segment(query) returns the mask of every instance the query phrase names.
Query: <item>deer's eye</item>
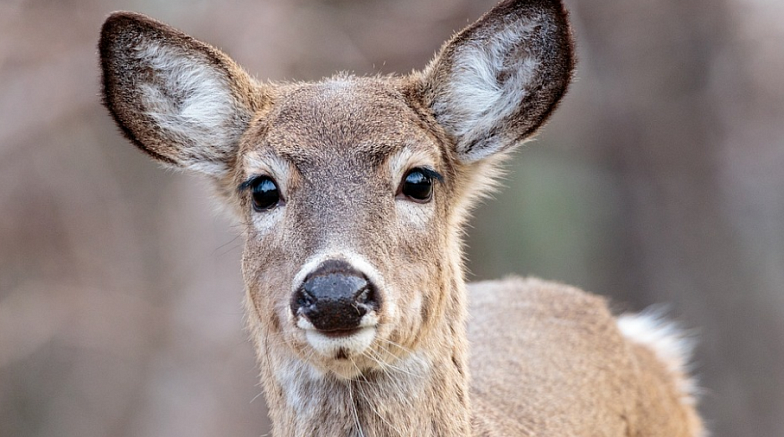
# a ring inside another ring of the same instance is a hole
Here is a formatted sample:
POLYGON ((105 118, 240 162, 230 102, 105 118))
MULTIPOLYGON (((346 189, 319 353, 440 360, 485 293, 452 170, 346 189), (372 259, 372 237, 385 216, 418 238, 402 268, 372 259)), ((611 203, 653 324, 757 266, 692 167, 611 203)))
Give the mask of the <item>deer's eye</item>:
POLYGON ((279 204, 281 199, 280 192, 277 185, 274 180, 266 176, 261 176, 253 180, 250 185, 253 206, 256 211, 262 211, 271 209, 279 204))
POLYGON ((407 173, 401 184, 400 193, 409 199, 420 203, 424 203, 431 200, 433 191, 433 177, 434 171, 421 168, 414 168, 407 173))

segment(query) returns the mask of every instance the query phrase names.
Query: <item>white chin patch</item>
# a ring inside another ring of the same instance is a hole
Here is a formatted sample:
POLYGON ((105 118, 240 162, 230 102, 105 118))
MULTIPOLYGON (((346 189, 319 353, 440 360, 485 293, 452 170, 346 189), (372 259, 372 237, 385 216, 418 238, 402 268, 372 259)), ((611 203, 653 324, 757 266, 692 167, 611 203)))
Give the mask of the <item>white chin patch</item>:
POLYGON ((362 354, 370 346, 376 335, 376 328, 372 326, 360 328, 357 332, 346 336, 338 336, 334 337, 325 335, 316 330, 310 329, 306 330, 306 338, 311 347, 320 354, 328 358, 339 360, 344 360, 354 356, 362 354))

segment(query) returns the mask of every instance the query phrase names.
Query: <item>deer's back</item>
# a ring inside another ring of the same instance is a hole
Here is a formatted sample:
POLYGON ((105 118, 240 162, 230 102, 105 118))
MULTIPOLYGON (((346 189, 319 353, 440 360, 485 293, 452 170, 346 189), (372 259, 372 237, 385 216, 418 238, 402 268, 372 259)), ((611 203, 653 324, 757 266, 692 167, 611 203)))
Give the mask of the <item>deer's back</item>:
POLYGON ((477 434, 482 435, 530 435, 633 436, 637 435, 671 437, 701 435, 701 426, 692 405, 683 405, 686 394, 678 392, 681 375, 676 374, 657 358, 655 350, 632 341, 622 334, 604 299, 565 285, 533 279, 517 278, 469 285, 470 313, 468 329, 471 346, 472 397, 477 434))

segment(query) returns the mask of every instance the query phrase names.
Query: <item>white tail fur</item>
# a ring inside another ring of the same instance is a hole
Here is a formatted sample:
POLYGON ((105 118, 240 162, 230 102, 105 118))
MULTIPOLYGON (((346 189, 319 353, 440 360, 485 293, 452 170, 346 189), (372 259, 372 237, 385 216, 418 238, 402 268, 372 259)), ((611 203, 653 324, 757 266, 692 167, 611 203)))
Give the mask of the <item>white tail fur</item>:
POLYGON ((696 381, 690 375, 690 362, 695 340, 687 335, 676 323, 666 319, 664 312, 659 309, 650 308, 640 313, 632 314, 624 314, 618 317, 618 326, 624 336, 631 341, 649 348, 656 356, 666 366, 678 383, 678 390, 681 395, 681 400, 687 405, 695 405, 698 392, 696 381))

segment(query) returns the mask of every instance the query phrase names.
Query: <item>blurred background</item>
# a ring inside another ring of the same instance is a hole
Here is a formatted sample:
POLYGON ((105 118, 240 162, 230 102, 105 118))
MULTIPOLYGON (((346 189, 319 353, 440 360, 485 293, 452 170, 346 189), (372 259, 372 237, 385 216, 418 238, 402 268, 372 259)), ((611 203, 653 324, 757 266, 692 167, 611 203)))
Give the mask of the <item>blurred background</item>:
MULTIPOLYGON (((189 175, 163 171, 123 139, 100 104, 96 44, 101 23, 110 11, 124 9, 146 13, 224 49, 261 80, 314 80, 342 69, 360 74, 404 72, 423 67, 444 40, 494 5, 495 0, 335 0, 303 1, 3 0, 0 4, 0 436, 260 436, 269 430, 252 351, 242 325, 239 229, 217 211, 205 182, 189 175)), ((513 273, 559 279, 614 298, 616 310, 638 310, 660 302, 699 339, 694 366, 703 389, 701 408, 715 436, 784 436, 784 27, 784 2, 773 0, 569 0, 580 57, 576 83, 544 133, 517 153, 502 191, 476 211, 469 234, 471 279, 493 278, 513 273)))

